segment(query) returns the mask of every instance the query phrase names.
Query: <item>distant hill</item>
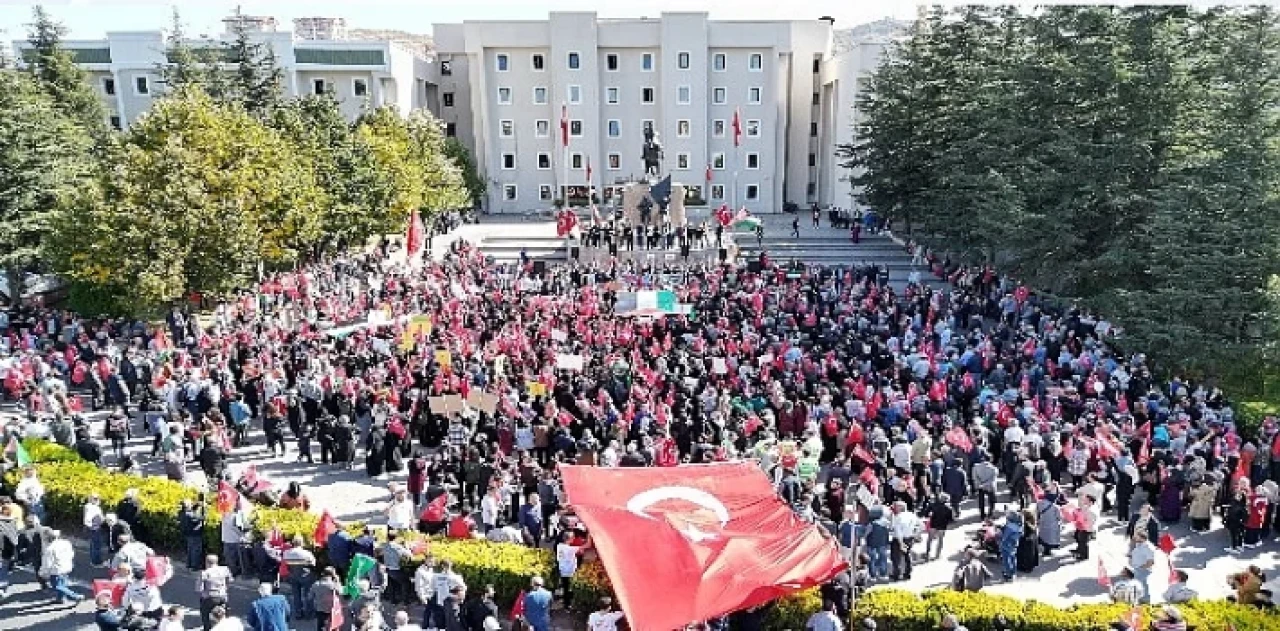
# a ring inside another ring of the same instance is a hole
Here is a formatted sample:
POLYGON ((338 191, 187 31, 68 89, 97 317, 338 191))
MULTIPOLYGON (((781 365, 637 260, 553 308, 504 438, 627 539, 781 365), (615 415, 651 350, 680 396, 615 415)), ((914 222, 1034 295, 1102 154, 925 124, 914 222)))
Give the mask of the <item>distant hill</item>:
POLYGON ((434 51, 434 41, 432 36, 391 29, 373 29, 353 28, 347 30, 347 40, 388 41, 406 44, 427 53, 434 51))
POLYGON ((887 18, 846 29, 836 30, 833 34, 836 54, 852 48, 856 44, 871 41, 887 41, 905 35, 912 22, 887 18))

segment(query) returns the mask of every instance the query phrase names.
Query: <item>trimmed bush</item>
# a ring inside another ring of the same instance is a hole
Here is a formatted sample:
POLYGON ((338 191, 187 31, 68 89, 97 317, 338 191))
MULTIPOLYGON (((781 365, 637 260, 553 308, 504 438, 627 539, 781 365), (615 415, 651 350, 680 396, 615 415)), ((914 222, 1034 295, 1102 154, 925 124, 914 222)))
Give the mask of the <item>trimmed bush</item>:
MULTIPOLYGON (((1021 631, 1105 631, 1130 610, 1129 606, 1113 604, 1083 604, 1062 608, 1034 601, 1022 601, 1012 597, 947 590, 929 591, 919 594, 899 590, 886 589, 870 591, 855 604, 853 616, 856 621, 869 617, 877 620, 877 629, 891 631, 935 631, 943 614, 954 613, 970 631, 991 631, 997 616, 1003 616, 1012 627, 1021 631)), ((1226 629, 1229 623, 1238 631, 1265 631, 1280 628, 1280 617, 1258 608, 1222 601, 1197 601, 1179 606, 1191 628, 1207 631, 1226 629)), ((1144 606, 1144 627, 1159 616, 1160 606, 1144 606)), ((780 628, 803 628, 804 619, 788 618, 780 628)))

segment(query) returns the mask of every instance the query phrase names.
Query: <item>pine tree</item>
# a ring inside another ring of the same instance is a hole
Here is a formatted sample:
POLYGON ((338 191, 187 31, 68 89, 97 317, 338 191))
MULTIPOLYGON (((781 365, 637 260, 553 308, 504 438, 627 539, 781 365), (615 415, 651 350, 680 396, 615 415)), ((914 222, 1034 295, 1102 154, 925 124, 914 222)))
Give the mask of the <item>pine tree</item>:
POLYGON ((166 62, 159 64, 157 71, 169 91, 175 92, 187 87, 200 86, 207 80, 208 70, 187 42, 179 11, 176 6, 172 9, 171 25, 166 44, 166 62))
POLYGON ((30 25, 28 40, 31 46, 26 62, 31 72, 40 80, 42 87, 52 98, 55 104, 93 133, 100 134, 106 131, 106 111, 98 96, 94 93, 84 71, 77 66, 71 53, 61 46, 61 42, 66 33, 65 27, 58 23, 39 5, 33 9, 33 21, 30 25))
POLYGON ((226 61, 235 67, 227 88, 227 97, 238 101, 250 114, 265 120, 273 109, 279 105, 283 97, 284 75, 274 51, 270 46, 253 40, 247 27, 241 19, 233 22, 233 39, 226 47, 226 61))

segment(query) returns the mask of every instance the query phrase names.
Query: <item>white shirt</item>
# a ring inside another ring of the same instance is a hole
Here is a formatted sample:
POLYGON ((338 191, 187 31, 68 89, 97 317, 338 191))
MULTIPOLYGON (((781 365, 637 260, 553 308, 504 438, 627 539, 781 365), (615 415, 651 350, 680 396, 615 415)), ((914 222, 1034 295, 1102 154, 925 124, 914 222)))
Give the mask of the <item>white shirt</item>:
POLYGON ((242 622, 236 617, 227 617, 211 627, 211 631, 245 631, 245 628, 242 622))
POLYGON ((911 448, 910 444, 903 442, 894 445, 890 451, 890 457, 895 467, 899 469, 911 470, 911 448))
POLYGON ((97 529, 103 522, 104 518, 104 514, 99 505, 95 504, 87 504, 84 506, 83 519, 83 524, 86 529, 97 529))
POLYGON ((45 576, 65 576, 71 573, 74 565, 74 549, 68 540, 60 538, 51 542, 42 552, 41 573, 45 576))
POLYGON ((389 527, 398 530, 409 529, 414 526, 414 506, 411 499, 406 498, 400 501, 394 500, 390 503, 387 512, 387 523, 389 527))
POLYGON ((1144 541, 1139 544, 1135 545, 1130 552, 1129 559, 1129 566, 1135 570, 1145 570, 1150 571, 1154 565, 1148 566, 1149 564, 1153 564, 1155 560, 1155 548, 1150 542, 1144 541))
POLYGON ((921 522, 914 514, 905 510, 901 512, 893 515, 890 519, 890 533, 892 539, 905 540, 916 537, 919 533, 921 529, 921 522))
POLYGON ((589 631, 616 631, 617 627, 617 622, 623 618, 625 614, 622 612, 602 612, 598 611, 590 614, 588 618, 587 624, 589 631))
POLYGON ((145 568, 147 558, 152 555, 152 551, 149 547, 142 543, 137 541, 130 541, 118 550, 113 561, 113 567, 117 567, 122 563, 128 563, 131 568, 145 568))
POLYGON ((41 501, 45 493, 43 486, 36 476, 22 478, 16 488, 14 496, 18 501, 28 504, 37 503, 41 501))
POLYGON ((573 576, 578 565, 578 559, 577 554, 580 548, 563 542, 556 545, 556 556, 559 570, 561 577, 569 577, 573 576))
POLYGON ((128 609, 132 603, 139 603, 143 612, 150 612, 163 608, 163 603, 159 589, 152 586, 144 581, 134 580, 126 587, 122 601, 123 608, 128 609))
POLYGON ((486 494, 481 502, 481 520, 483 524, 491 527, 495 525, 501 510, 501 503, 499 499, 492 494, 486 494))
POLYGON ((1012 425, 1004 430, 1004 441, 1008 444, 1012 444, 1016 443, 1020 444, 1023 440, 1025 435, 1024 431, 1019 425, 1012 425))
POLYGON ((181 620, 173 620, 166 616, 160 623, 156 631, 186 631, 181 620))

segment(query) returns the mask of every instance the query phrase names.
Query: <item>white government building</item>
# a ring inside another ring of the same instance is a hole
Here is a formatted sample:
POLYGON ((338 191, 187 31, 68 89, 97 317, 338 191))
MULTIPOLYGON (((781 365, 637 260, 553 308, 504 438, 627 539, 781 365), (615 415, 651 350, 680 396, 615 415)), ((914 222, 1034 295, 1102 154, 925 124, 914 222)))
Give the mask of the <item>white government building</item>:
MULTIPOLYGON (((542 21, 472 21, 433 25, 434 50, 397 42, 348 40, 346 22, 337 18, 295 19, 293 32, 277 31, 273 18, 237 16, 257 40, 272 46, 285 72, 286 89, 292 96, 332 90, 351 119, 367 105, 393 104, 404 112, 426 107, 444 122, 446 135, 456 136, 471 149, 488 186, 487 213, 521 213, 548 208, 557 198, 584 204, 591 185, 607 205, 617 200, 622 183, 645 176, 641 153, 644 126, 652 126, 663 148, 662 173, 685 185, 690 206, 743 205, 754 213, 780 213, 784 204, 853 207, 849 174, 835 155, 835 146, 852 141, 857 128, 856 103, 865 82, 901 26, 885 22, 838 32, 830 19, 779 21, 711 21, 705 12, 666 12, 655 18, 602 19, 592 12, 553 12, 542 21), (561 142, 562 112, 567 112, 568 149, 561 142), (734 113, 738 113, 742 137, 735 148, 734 113)), ((160 92, 157 69, 165 60, 165 32, 110 32, 104 40, 72 40, 65 43, 93 79, 116 127, 128 128, 160 92)), ((14 42, 20 54, 27 42, 14 42)))

